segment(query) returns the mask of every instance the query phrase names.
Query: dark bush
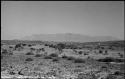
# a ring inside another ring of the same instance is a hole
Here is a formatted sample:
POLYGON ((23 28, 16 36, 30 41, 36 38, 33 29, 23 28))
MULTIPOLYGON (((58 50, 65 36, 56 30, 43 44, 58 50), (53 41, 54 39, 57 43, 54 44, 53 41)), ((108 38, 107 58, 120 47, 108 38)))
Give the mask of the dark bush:
POLYGON ((55 71, 49 71, 51 72, 47 72, 46 75, 49 76, 56 76, 57 75, 55 71))
POLYGON ((125 59, 114 59, 114 62, 125 62, 125 59))
POLYGON ((40 57, 44 55, 41 54, 36 54, 35 57, 40 57))
POLYGON ((54 53, 53 53, 48 56, 52 57, 58 57, 58 54, 54 53))
POLYGON ((99 59, 96 61, 103 62, 124 62, 125 60, 123 59, 116 59, 111 57, 107 57, 103 59, 99 59))
POLYGON ((45 44, 45 46, 48 46, 48 44, 45 44))
POLYGON ((117 79, 117 77, 111 74, 109 74, 106 79, 117 79))
POLYGON ((45 56, 44 59, 51 59, 53 58, 49 56, 45 56))
POLYGON ((103 59, 98 59, 99 62, 113 62, 113 58, 109 57, 107 57, 103 59))
POLYGON ((80 51, 79 50, 79 54, 82 54, 84 52, 80 51))
POLYGON ((96 74, 90 74, 92 75, 88 74, 80 73, 79 75, 78 73, 78 78, 76 79, 96 79, 98 78, 94 75, 96 74))
POLYGON ((55 58, 51 61, 56 62, 60 60, 57 58, 55 58))
POLYGON ((62 58, 69 58, 65 55, 63 55, 62 58))
POLYGON ((74 60, 74 63, 84 63, 86 62, 82 59, 78 58, 74 60))
POLYGON ((84 53, 84 55, 88 55, 88 53, 84 53))
POLYGON ((33 61, 33 59, 32 58, 28 58, 24 61, 33 61))
POLYGON ((28 46, 30 47, 33 46, 29 44, 28 46))
POLYGON ((11 75, 15 75, 16 73, 12 71, 10 71, 9 74, 11 75))
POLYGON ((67 57, 67 60, 75 60, 75 58, 71 56, 67 57))
POLYGON ((113 75, 122 75, 123 73, 119 71, 117 71, 113 73, 115 74, 113 75))
POLYGON ((29 53, 26 53, 26 55, 33 55, 35 54, 31 52, 27 52, 29 53))
POLYGON ((64 49, 65 48, 65 44, 60 43, 56 45, 58 46, 57 47, 64 49))
POLYGON ((119 54, 119 55, 122 59, 124 56, 123 54, 119 54))
POLYGON ((10 54, 9 52, 9 55, 13 55, 12 51, 10 54))
POLYGON ((99 53, 102 54, 104 52, 101 50, 99 50, 99 53))
POLYGON ((2 52, 2 54, 7 54, 8 53, 6 49, 5 48, 2 52))
POLYGON ((43 51, 45 51, 45 49, 43 48, 40 49, 43 51))
POLYGON ((21 44, 24 46, 26 46, 26 44, 21 44))
POLYGON ((107 68, 107 66, 103 66, 100 68, 104 69, 102 68, 107 68))

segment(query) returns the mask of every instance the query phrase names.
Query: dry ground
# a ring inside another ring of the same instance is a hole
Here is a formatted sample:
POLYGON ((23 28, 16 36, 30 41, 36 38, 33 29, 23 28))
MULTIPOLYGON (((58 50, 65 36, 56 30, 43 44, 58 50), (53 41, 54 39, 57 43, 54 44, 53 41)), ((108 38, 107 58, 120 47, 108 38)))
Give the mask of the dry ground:
MULTIPOLYGON (((63 49, 63 50, 62 54, 57 57, 48 56, 52 53, 58 53, 58 51, 56 49, 48 47, 49 46, 39 45, 35 45, 34 47, 33 45, 32 48, 44 48, 48 55, 44 55, 44 51, 38 52, 43 55, 36 57, 36 51, 33 51, 34 54, 32 55, 26 55, 26 53, 31 52, 30 49, 31 47, 24 46, 24 48, 18 51, 19 50, 13 50, 13 55, 7 55, 9 54, 3 55, 3 57, 1 60, 1 78, 28 78, 26 77, 33 78, 41 78, 45 79, 49 78, 62 79, 124 79, 125 74, 124 73, 124 63, 122 62, 101 62, 97 60, 100 59, 108 57, 116 58, 120 59, 124 59, 124 57, 123 57, 121 58, 118 53, 120 53, 124 55, 124 51, 108 50, 108 54, 106 55, 95 53, 95 51, 98 52, 98 50, 93 50, 88 52, 90 53, 87 55, 81 54, 83 55, 75 54, 72 49, 63 49), (29 60, 26 59, 30 58, 29 59, 29 60), (66 56, 63 56, 64 55, 66 56)), ((9 49, 8 46, 10 45, 4 45, 0 48, 9 49)), ((82 51, 84 52, 88 50, 86 49, 75 49, 78 51, 82 51)))

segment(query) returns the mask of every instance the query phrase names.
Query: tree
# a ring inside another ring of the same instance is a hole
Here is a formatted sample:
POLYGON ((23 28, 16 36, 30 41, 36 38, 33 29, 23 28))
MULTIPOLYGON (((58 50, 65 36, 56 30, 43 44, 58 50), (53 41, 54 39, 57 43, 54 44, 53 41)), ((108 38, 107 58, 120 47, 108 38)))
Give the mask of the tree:
POLYGON ((65 44, 59 43, 58 45, 57 43, 56 49, 58 49, 60 53, 62 52, 65 47, 65 44))

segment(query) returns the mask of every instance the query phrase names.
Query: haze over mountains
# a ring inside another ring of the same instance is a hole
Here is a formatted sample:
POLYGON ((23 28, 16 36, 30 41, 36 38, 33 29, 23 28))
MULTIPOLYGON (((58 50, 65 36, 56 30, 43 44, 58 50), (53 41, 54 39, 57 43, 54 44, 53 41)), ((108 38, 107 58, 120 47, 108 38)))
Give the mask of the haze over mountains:
POLYGON ((109 41, 118 40, 120 39, 110 36, 91 36, 79 34, 67 33, 61 33, 59 34, 36 34, 31 36, 27 36, 20 39, 21 40, 36 40, 49 41, 53 41, 60 42, 67 41, 70 42, 68 41, 79 42, 89 42, 104 41, 109 41))

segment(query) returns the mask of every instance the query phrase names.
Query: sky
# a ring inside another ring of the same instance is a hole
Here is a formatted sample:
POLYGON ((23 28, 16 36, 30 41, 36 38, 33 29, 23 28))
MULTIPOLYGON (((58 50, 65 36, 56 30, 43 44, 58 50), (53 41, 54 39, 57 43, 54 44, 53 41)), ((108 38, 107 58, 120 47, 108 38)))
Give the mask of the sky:
POLYGON ((2 1, 1 6, 1 39, 4 40, 8 40, 21 38, 25 36, 28 36, 36 34, 47 34, 70 33, 74 33, 86 35, 91 36, 112 36, 120 39, 124 39, 124 1, 2 1))

